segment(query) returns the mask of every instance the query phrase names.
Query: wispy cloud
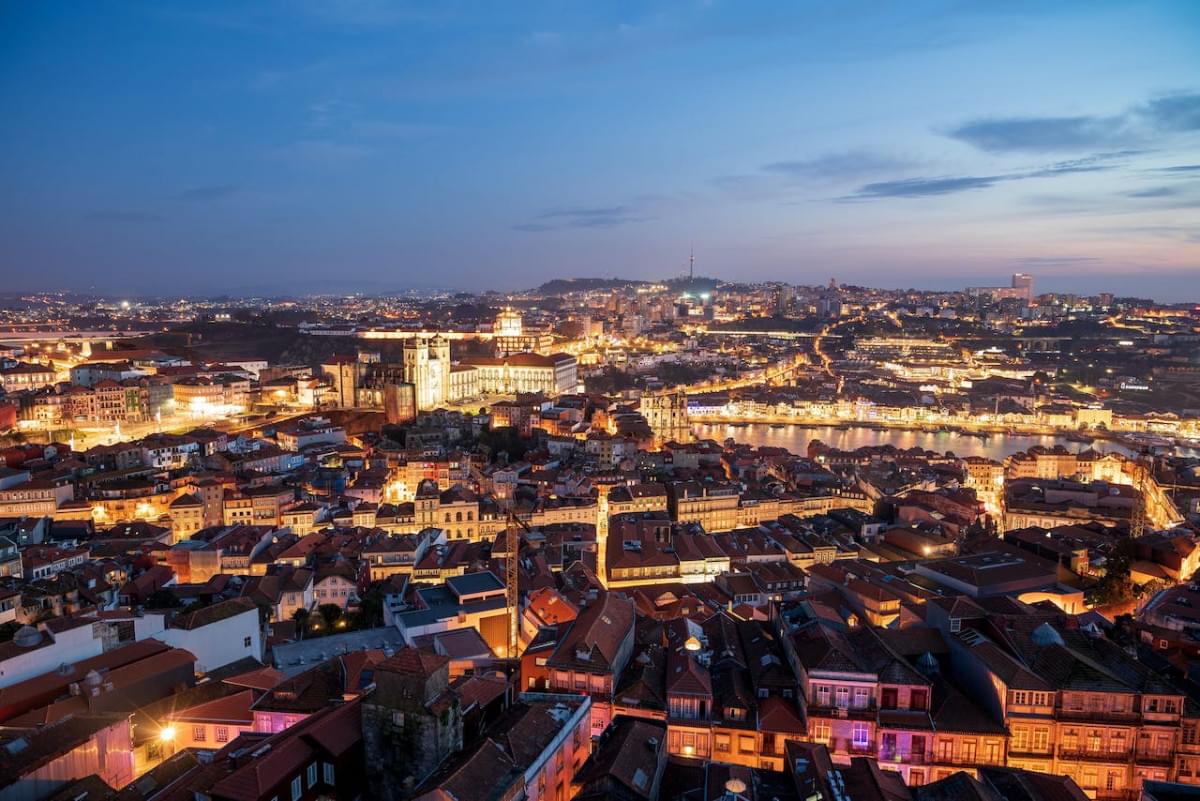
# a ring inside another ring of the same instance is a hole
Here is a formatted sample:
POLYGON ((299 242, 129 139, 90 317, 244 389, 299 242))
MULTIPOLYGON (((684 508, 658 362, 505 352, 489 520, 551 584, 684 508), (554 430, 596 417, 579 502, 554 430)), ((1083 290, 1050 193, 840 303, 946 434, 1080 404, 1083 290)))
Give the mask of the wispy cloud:
POLYGON ((861 150, 841 153, 831 153, 808 159, 772 162, 762 166, 761 171, 797 179, 805 179, 836 180, 863 176, 910 167, 912 163, 881 154, 861 150))
POLYGON ((565 229, 609 228, 632 223, 644 222, 655 219, 628 205, 584 207, 559 207, 546 210, 530 222, 514 225, 514 230, 526 232, 540 232, 565 229))
POLYGON ((1052 163, 1044 166, 1018 177, 1050 177, 1075 173, 1083 173, 1104 171, 1113 169, 1119 161, 1138 155, 1144 152, 1139 150, 1120 150, 1112 152, 1099 153, 1086 157, 1052 163))
POLYGON ((1095 263, 1103 261, 1101 258, 1092 256, 1052 256, 1050 257, 1025 257, 1014 260, 1022 264, 1028 266, 1046 266, 1072 264, 1095 263))
POLYGON ((1187 173, 1200 172, 1200 164, 1187 164, 1185 165, 1178 165, 1160 168, 1157 168, 1157 171, 1171 173, 1187 173))
POLYGON ((1161 97, 1151 100, 1140 109, 1141 115, 1160 128, 1171 131, 1200 131, 1200 93, 1181 94, 1183 93, 1161 97))
POLYGON ((310 103, 306 109, 308 117, 308 125, 313 128, 328 128, 340 123, 354 111, 354 105, 338 99, 329 99, 310 103))
POLYGON ((852 197, 859 199, 888 198, 913 198, 943 195, 986 188, 990 187, 1001 181, 1010 180, 1005 176, 956 176, 958 177, 916 178, 870 183, 861 187, 852 197))
POLYGON ((1029 152, 1070 151, 1099 147, 1118 146, 1128 141, 1126 122, 1122 117, 1031 117, 1025 118, 990 119, 976 120, 962 125, 949 132, 952 137, 989 152, 1029 152))
POLYGON ((763 200, 789 196, 807 186, 835 186, 874 177, 882 178, 913 167, 913 162, 867 150, 855 150, 828 153, 808 158, 775 161, 761 165, 755 172, 718 176, 709 182, 721 192, 743 200, 763 200))
POLYGON ((1178 93, 1155 98, 1114 115, 1100 115, 987 118, 968 121, 948 131, 950 136, 985 151, 995 153, 1032 152, 1060 152, 1136 145, 1163 134, 1200 130, 1200 93, 1178 93))
POLYGON ((1002 183, 1034 179, 1052 178, 1081 173, 1091 173, 1115 169, 1128 156, 1134 155, 1139 151, 1124 150, 1095 154, 1087 157, 1065 161, 1056 162, 1028 170, 1009 173, 986 175, 918 177, 869 183, 862 186, 854 193, 840 199, 846 201, 897 198, 919 198, 952 194, 990 188, 1002 183))
POLYGON ((1171 225, 1145 225, 1141 226, 1110 226, 1088 230, 1086 233, 1107 236, 1136 237, 1152 237, 1190 243, 1200 242, 1200 229, 1195 227, 1171 225))
POLYGON ((1180 194, 1180 190, 1178 187, 1162 186, 1159 186, 1124 192, 1125 196, 1133 198, 1151 198, 1170 197, 1180 194))
POLYGON ((215 184, 188 188, 180 192, 178 196, 181 200, 198 203, 218 201, 236 194, 241 188, 235 184, 215 184))

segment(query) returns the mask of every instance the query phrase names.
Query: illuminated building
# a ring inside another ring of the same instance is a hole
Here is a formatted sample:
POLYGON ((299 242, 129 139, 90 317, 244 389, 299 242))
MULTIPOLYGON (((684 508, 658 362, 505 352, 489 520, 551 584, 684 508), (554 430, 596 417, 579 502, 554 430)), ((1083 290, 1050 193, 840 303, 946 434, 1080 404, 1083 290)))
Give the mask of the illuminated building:
POLYGON ((553 396, 575 391, 578 383, 577 358, 568 354, 560 353, 547 356, 535 353, 516 353, 503 357, 474 357, 463 360, 463 364, 478 371, 478 391, 484 394, 540 393, 553 396))
POLYGON ((173 542, 179 542, 187 539, 204 527, 204 506, 202 501, 193 494, 186 493, 177 497, 169 506, 173 542))
POLYGON ((668 503, 674 521, 698 523, 708 532, 730 531, 738 526, 739 516, 738 512, 740 495, 738 486, 733 484, 706 484, 693 482, 677 482, 669 486, 668 503))
POLYGON ((1012 275, 1010 287, 968 287, 966 291, 969 296, 978 298, 987 296, 996 301, 1007 299, 1015 299, 1022 300, 1027 303, 1033 299, 1033 293, 1034 279, 1032 275, 1021 273, 1016 273, 1012 275))
POLYGON ((250 380, 231 375, 223 375, 212 378, 202 377, 185 378, 173 383, 172 388, 176 409, 183 414, 204 418, 209 417, 219 417, 239 412, 245 408, 250 387, 250 380))
POLYGON ((56 374, 53 369, 41 365, 22 363, 9 367, 0 367, 0 386, 7 392, 15 392, 28 389, 35 389, 53 384, 56 379, 56 374))
POLYGON ((423 411, 435 409, 446 404, 449 397, 451 364, 449 340, 439 335, 427 339, 423 337, 405 341, 403 345, 403 372, 405 381, 413 385, 417 409, 423 411))
POLYGON ((358 365, 357 360, 349 356, 336 356, 321 365, 322 371, 328 376, 332 383, 332 393, 331 401, 336 407, 349 408, 355 405, 358 374, 358 365))
POLYGON ((605 593, 588 605, 560 636, 557 647, 547 661, 550 688, 556 692, 587 694, 592 697, 592 735, 598 735, 607 728, 612 718, 614 697, 623 672, 633 656, 636 614, 634 604, 623 596, 613 593, 605 593))
POLYGON ((524 352, 545 353, 553 346, 553 338, 549 332, 536 332, 525 329, 520 311, 510 308, 505 308, 499 313, 493 326, 494 338, 494 348, 496 356, 501 357, 524 352))
POLYGON ((690 441, 692 437, 688 414, 688 398, 685 392, 647 394, 642 396, 639 410, 654 433, 656 443, 677 442, 682 443, 690 441))

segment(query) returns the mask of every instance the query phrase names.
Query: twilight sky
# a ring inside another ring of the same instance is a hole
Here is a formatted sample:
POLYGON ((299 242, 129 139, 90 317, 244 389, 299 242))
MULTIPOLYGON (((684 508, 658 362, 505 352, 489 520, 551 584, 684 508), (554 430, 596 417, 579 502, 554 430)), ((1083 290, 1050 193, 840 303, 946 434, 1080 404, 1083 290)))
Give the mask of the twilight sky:
POLYGON ((565 276, 665 277, 682 271, 694 246, 698 273, 728 278, 948 288, 1005 282, 1012 271, 1033 272, 1040 290, 1113 291, 1172 300, 1200 300, 1200 3, 1194 2, 765 2, 385 2, 373 0, 0 2, 0 289, 97 289, 118 293, 386 291, 408 287, 521 288, 565 276))

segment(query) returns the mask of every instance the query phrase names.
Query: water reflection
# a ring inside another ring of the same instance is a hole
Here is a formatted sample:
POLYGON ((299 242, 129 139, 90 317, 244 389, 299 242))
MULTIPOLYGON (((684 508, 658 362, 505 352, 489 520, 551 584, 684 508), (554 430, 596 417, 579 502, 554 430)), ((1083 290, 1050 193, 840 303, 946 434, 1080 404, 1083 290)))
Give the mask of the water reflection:
POLYGON ((837 449, 850 451, 858 448, 890 444, 903 449, 916 447, 940 453, 950 451, 959 456, 981 456, 1000 461, 1006 457, 1034 446, 1052 447, 1059 444, 1076 453, 1090 448, 1103 452, 1113 451, 1128 455, 1132 453, 1130 449, 1114 442, 1098 440, 1091 444, 1070 441, 1060 436, 993 434, 985 438, 953 431, 932 432, 894 429, 851 427, 783 425, 751 424, 740 426, 725 424, 695 424, 693 430, 697 437, 721 442, 728 438, 751 445, 784 448, 794 453, 805 454, 810 440, 817 439, 837 449))

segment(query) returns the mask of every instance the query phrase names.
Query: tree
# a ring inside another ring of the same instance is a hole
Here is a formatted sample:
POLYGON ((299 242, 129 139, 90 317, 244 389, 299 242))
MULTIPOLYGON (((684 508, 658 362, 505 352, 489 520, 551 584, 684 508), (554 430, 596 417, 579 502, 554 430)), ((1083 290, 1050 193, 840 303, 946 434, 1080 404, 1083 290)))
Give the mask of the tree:
POLYGON ((492 455, 502 452, 509 454, 510 460, 517 461, 521 460, 529 449, 530 440, 523 438, 515 427, 509 426, 489 429, 480 432, 478 443, 488 449, 492 455))
POLYGON ((383 606, 384 602, 382 588, 377 584, 369 587, 364 594, 360 604, 360 614, 361 622, 364 628, 383 626, 383 606))
POLYGON ((1095 605, 1103 606, 1126 602, 1135 595, 1130 577, 1130 573, 1135 553, 1134 542, 1130 539, 1123 539, 1116 542, 1106 555, 1105 574, 1098 582, 1092 593, 1092 600, 1095 605))
POLYGON ((343 611, 341 607, 336 604, 329 603, 319 605, 317 610, 324 622, 327 628, 332 628, 336 622, 341 616, 343 611))
POLYGON ((157 609, 178 608, 182 606, 182 602, 174 593, 169 590, 164 588, 156 591, 147 598, 145 604, 146 608, 157 609))
POLYGON ((303 638, 310 615, 309 609, 299 608, 292 614, 291 619, 295 622, 301 640, 303 638))

